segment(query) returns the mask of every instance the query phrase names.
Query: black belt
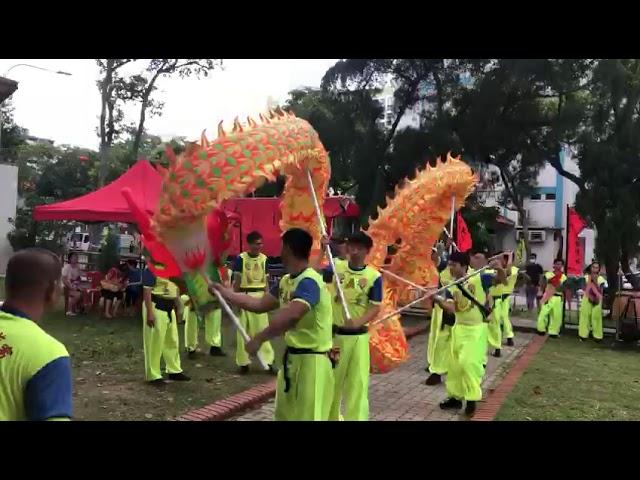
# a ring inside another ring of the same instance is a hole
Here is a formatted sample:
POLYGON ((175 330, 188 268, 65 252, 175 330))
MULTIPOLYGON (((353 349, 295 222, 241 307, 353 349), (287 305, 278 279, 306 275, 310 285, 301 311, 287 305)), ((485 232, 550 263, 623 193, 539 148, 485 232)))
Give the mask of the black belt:
POLYGON ((152 294, 152 301, 155 307, 159 310, 167 313, 169 317, 169 321, 171 321, 171 315, 175 308, 175 299, 170 299, 164 298, 160 296, 152 294))
POLYGON ((307 354, 326 355, 330 360, 332 364, 332 368, 335 368, 335 364, 333 360, 329 357, 329 351, 315 351, 311 349, 291 347, 287 346, 284 353, 283 362, 284 393, 287 393, 290 388, 290 381, 288 369, 288 358, 290 354, 307 354))
POLYGON ((553 296, 559 297, 562 298, 563 296, 563 294, 554 294, 553 296))
POLYGON ((344 335, 360 335, 368 333, 368 327, 364 326, 359 327, 355 328, 350 328, 333 325, 333 334, 344 335))
POLYGON ((503 294, 501 297, 502 300, 506 300, 509 299, 509 296, 510 298, 511 294, 503 294))
POLYGON ((263 292, 265 291, 265 287, 252 287, 250 288, 240 288, 240 291, 244 293, 263 292))

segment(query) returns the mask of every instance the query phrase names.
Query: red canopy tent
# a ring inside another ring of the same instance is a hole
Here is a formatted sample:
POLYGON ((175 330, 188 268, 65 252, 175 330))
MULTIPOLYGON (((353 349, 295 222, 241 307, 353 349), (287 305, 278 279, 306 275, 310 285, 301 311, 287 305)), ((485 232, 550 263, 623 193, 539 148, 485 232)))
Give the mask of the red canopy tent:
MULTIPOLYGON (((113 222, 136 223, 121 192, 124 187, 130 188, 136 201, 149 215, 153 215, 156 208, 161 190, 162 181, 160 175, 147 160, 140 160, 121 176, 109 184, 93 192, 77 198, 47 205, 41 205, 34 208, 33 217, 36 221, 59 220, 73 220, 87 222, 113 222)), ((280 253, 280 198, 240 198, 226 200, 222 205, 232 223, 231 234, 233 238, 230 254, 237 255, 243 247, 244 236, 252 230, 258 230, 264 235, 265 254, 277 257, 280 253)), ((360 214, 358 207, 350 197, 329 197, 325 199, 324 212, 329 229, 335 217, 356 217, 360 214)))
POLYGON ((41 205, 34 208, 33 217, 36 221, 57 220, 74 220, 88 222, 112 222, 135 223, 135 220, 129 209, 128 205, 121 193, 123 188, 128 187, 132 190, 134 198, 145 210, 149 215, 153 214, 157 205, 161 189, 161 178, 159 174, 147 160, 140 160, 116 180, 98 190, 76 198, 47 205, 41 205))
MULTIPOLYGON (((260 198, 248 197, 225 200, 222 205, 225 211, 237 213, 242 220, 231 223, 233 227, 231 230, 232 242, 229 255, 238 255, 246 245, 244 241, 247 234, 253 230, 258 231, 263 235, 264 253, 269 256, 279 256, 281 248, 281 232, 279 224, 281 217, 280 206, 281 198, 260 198)), ((337 217, 343 217, 354 218, 359 216, 360 212, 356 203, 349 196, 326 197, 323 210, 331 235, 332 220, 337 217)))

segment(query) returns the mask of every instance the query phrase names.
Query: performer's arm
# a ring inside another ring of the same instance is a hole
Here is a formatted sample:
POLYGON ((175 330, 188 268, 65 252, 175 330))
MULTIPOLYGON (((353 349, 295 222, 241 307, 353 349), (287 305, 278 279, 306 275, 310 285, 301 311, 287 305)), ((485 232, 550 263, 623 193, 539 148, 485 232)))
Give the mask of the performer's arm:
POLYGON ((445 296, 437 295, 433 297, 435 303, 439 305, 443 310, 451 314, 455 314, 456 309, 454 300, 449 291, 447 291, 445 296))
POLYGON ((240 290, 241 280, 243 265, 243 258, 238 255, 235 260, 232 270, 232 287, 234 291, 239 292, 240 290))
POLYGON ((246 350, 250 355, 256 353, 264 342, 294 328, 298 321, 312 308, 320 302, 320 289, 317 283, 307 278, 300 281, 293 295, 292 301, 276 311, 269 320, 269 326, 257 334, 251 341, 246 344, 246 350))
POLYGON ((152 274, 150 270, 146 269, 143 273, 142 277, 143 289, 143 300, 146 310, 146 322, 149 327, 153 328, 155 325, 155 321, 154 308, 152 302, 152 289, 155 285, 156 281, 155 275, 152 274))
POLYGON ((215 295, 213 288, 221 294, 223 298, 241 309, 256 313, 265 313, 276 309, 278 305, 278 299, 270 293, 267 293, 261 297, 257 298, 243 293, 233 291, 233 290, 216 283, 214 283, 209 290, 212 295, 215 295))
POLYGON ((357 328, 370 322, 380 313, 380 305, 382 301, 382 278, 380 275, 374 282, 368 293, 369 302, 369 306, 364 315, 357 319, 352 319, 346 322, 347 327, 357 328))

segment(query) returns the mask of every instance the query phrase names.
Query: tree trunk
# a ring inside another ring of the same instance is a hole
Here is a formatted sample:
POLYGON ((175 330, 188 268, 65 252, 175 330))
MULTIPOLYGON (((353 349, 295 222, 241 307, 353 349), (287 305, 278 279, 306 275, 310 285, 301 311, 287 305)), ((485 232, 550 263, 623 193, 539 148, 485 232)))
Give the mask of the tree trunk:
POLYGON ((522 225, 522 233, 525 246, 526 255, 525 253, 525 259, 529 258, 531 254, 531 248, 529 240, 529 221, 526 214, 526 210, 520 205, 516 205, 517 210, 520 216, 522 225))
POLYGON ((107 59, 106 65, 105 74, 101 90, 101 109, 99 130, 100 136, 100 150, 99 154, 100 158, 99 173, 99 187, 103 186, 106 180, 108 148, 109 146, 107 140, 107 105, 111 92, 111 88, 113 81, 113 77, 115 60, 111 59, 107 59))
POLYGON ((136 162, 144 130, 144 125, 146 117, 146 110, 148 106, 150 96, 153 91, 156 82, 160 74, 165 72, 162 70, 158 70, 152 78, 146 88, 143 95, 141 105, 139 121, 138 127, 134 139, 131 152, 132 161, 136 162))

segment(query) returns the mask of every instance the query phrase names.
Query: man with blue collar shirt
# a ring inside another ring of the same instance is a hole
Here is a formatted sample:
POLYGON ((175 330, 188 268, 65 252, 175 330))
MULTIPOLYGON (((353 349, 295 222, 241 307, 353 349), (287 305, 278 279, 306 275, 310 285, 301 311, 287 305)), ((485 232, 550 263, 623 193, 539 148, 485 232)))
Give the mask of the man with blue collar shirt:
POLYGON ((70 359, 66 347, 45 332, 36 324, 48 309, 56 305, 61 293, 61 268, 59 258, 49 251, 33 248, 19 251, 8 262, 5 282, 6 300, 0 308, 0 420, 29 420, 33 421, 56 420, 70 420, 72 416, 72 380, 70 359))
POLYGON ((263 343, 283 333, 286 347, 282 367, 278 373, 276 392, 275 420, 328 420, 333 396, 334 381, 331 352, 332 346, 332 312, 331 297, 323 281, 322 276, 308 265, 313 239, 309 233, 299 228, 291 228, 282 235, 282 261, 287 273, 271 291, 258 298, 215 284, 214 288, 227 300, 240 308, 259 313, 272 311, 268 326, 253 337, 244 347, 249 355, 256 355, 263 343))
POLYGON ((370 361, 368 323, 372 321, 379 312, 383 294, 381 273, 364 262, 374 244, 372 240, 365 232, 358 232, 347 238, 348 260, 341 263, 335 263, 337 275, 333 276, 331 265, 323 270, 324 281, 329 284, 340 281, 351 320, 345 319, 342 304, 338 294, 333 295, 333 317, 334 345, 340 350, 340 357, 334 374, 335 380, 334 397, 329 420, 341 420, 340 408, 344 398, 344 420, 368 420, 369 414, 368 387, 369 383, 370 361))

